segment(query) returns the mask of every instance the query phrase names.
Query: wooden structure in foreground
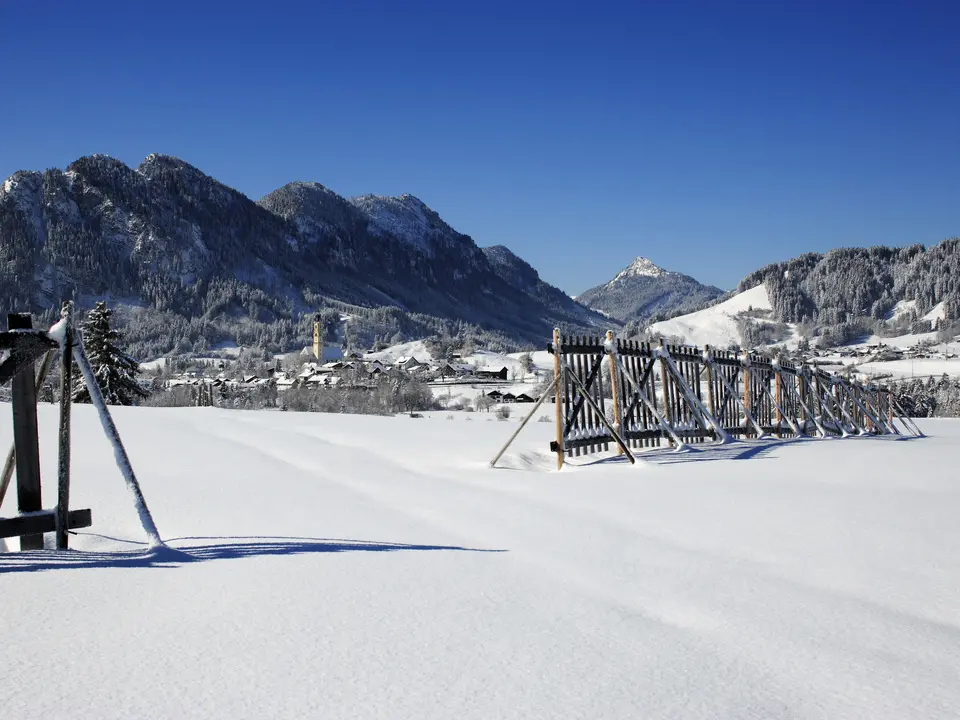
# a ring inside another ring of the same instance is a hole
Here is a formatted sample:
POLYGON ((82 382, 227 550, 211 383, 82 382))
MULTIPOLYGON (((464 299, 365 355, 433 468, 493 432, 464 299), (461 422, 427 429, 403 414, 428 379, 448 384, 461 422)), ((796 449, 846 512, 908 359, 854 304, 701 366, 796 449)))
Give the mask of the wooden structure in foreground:
POLYGON ((33 330, 30 314, 11 314, 8 319, 8 332, 0 332, 0 384, 13 381, 12 403, 14 422, 14 442, 0 476, 0 507, 16 467, 19 516, 0 520, 0 538, 20 536, 20 550, 44 549, 43 533, 56 532, 56 549, 67 549, 69 530, 91 526, 92 518, 90 509, 69 511, 72 383, 74 365, 79 370, 121 473, 130 492, 151 550, 165 548, 140 487, 128 455, 104 399, 92 366, 84 350, 81 333, 73 327, 73 302, 66 302, 62 308, 60 321, 48 331, 33 330), (59 351, 60 362, 60 402, 57 506, 52 510, 42 510, 37 419, 37 392, 59 351))
POLYGON ((8 356, 0 365, 0 383, 12 382, 12 400, 14 443, 7 456, 0 478, 0 506, 16 470, 19 516, 0 520, 0 538, 20 537, 20 550, 44 549, 43 533, 56 532, 56 548, 65 550, 68 546, 68 530, 92 525, 92 515, 89 509, 69 511, 70 475, 70 420, 72 385, 72 351, 73 345, 72 308, 68 305, 64 310, 60 336, 55 338, 46 332, 33 329, 30 314, 9 314, 7 332, 0 333, 0 350, 7 351, 8 356), (43 510, 42 500, 37 417, 37 394, 60 349, 60 422, 58 456, 58 501, 54 510, 43 510))
POLYGON ((680 346, 615 339, 611 331, 605 337, 562 336, 557 329, 547 350, 554 355, 554 380, 551 386, 556 406, 556 440, 551 443, 560 469, 566 457, 584 455, 616 448, 634 462, 633 450, 667 445, 679 449, 688 444, 731 441, 744 438, 811 436, 819 437, 876 434, 901 434, 894 421, 898 418, 908 433, 922 435, 916 425, 904 417, 889 389, 853 382, 816 368, 762 356, 680 346))

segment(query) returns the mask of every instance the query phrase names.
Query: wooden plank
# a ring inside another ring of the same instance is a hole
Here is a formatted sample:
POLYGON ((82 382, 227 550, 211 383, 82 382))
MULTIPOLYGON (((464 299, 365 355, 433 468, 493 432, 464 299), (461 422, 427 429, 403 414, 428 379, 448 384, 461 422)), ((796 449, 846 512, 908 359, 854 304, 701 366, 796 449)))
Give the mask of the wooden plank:
MULTIPOLYGON (((671 414, 671 408, 668 378, 665 359, 661 357, 659 361, 660 368, 661 386, 663 394, 664 418, 667 424, 672 427, 675 422, 671 414)), ((659 340, 659 349, 664 352, 665 346, 662 336, 659 340)), ((668 441, 671 446, 674 444, 672 438, 667 437, 668 441)))
MULTIPOLYGON (((52 510, 46 510, 6 519, 0 519, 0 538, 6 538, 20 536, 39 536, 42 541, 43 533, 56 531, 56 513, 52 510)), ((92 526, 92 513, 90 509, 80 509, 68 512, 68 523, 69 529, 77 529, 92 526)), ((32 549, 42 549, 42 542, 41 547, 32 549)))
MULTIPOLYGON (((37 421, 37 397, 33 362, 23 368, 13 379, 11 394, 17 480, 18 509, 21 514, 42 510, 38 430, 37 421)), ((32 317, 28 314, 8 314, 8 326, 10 330, 32 330, 32 317)), ((21 550, 43 549, 43 534, 24 534, 20 542, 21 550)))
POLYGON ((70 452, 72 385, 72 349, 73 343, 72 302, 64 307, 62 315, 65 322, 63 350, 61 354, 60 403, 60 416, 58 442, 58 494, 56 540, 57 549, 67 549, 69 543, 68 536, 68 520, 70 485, 70 452))
MULTIPOLYGON (((3 332, 0 336, 0 350, 10 350, 9 357, 0 364, 0 384, 3 384, 12 378, 30 368, 31 372, 35 362, 49 350, 56 347, 55 343, 47 337, 36 332, 31 333, 3 332)), ((15 326, 18 321, 14 320, 15 326)), ((17 329, 14 325, 13 329, 17 329)))
MULTIPOLYGON (((2 506, 4 500, 15 468, 15 444, 11 444, 0 477, 0 506, 2 506)), ((48 373, 55 355, 54 351, 49 350, 44 357, 36 376, 36 391, 38 396, 42 385, 48 373)))
POLYGON ((553 340, 555 397, 556 448, 555 451, 557 455, 557 470, 562 469, 564 453, 563 442, 564 433, 563 396, 564 392, 561 378, 560 355, 561 351, 560 332, 558 328, 554 330, 553 340))
MULTIPOLYGON (((613 404, 613 412, 615 419, 614 425, 615 429, 623 435, 624 429, 623 417, 621 413, 622 406, 622 402, 618 391, 620 386, 617 380, 618 369, 616 366, 613 355, 618 351, 615 345, 614 334, 612 330, 608 330, 606 334, 606 339, 612 349, 608 356, 608 365, 610 373, 612 402, 613 404)), ((618 446, 618 453, 622 452, 618 446)))

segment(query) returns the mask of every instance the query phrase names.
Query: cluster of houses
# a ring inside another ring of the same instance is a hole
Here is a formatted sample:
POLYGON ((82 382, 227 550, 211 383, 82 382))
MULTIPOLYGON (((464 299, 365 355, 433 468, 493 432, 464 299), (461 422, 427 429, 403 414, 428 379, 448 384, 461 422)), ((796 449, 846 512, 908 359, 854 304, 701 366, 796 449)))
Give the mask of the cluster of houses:
POLYGON ((534 403, 539 398, 536 398, 524 393, 514 394, 509 392, 503 393, 497 390, 494 390, 485 394, 495 402, 500 403, 534 403))
MULTIPOLYGON (((507 381, 509 370, 506 366, 478 368, 471 364, 455 362, 423 362, 412 356, 398 358, 390 363, 377 359, 366 358, 357 353, 352 353, 333 361, 323 363, 310 361, 303 364, 297 372, 285 372, 278 364, 259 375, 232 376, 222 370, 213 378, 201 370, 188 371, 168 379, 165 384, 168 388, 180 385, 209 385, 240 390, 272 385, 280 392, 295 387, 320 388, 341 386, 374 388, 384 375, 388 376, 399 371, 426 382, 464 383, 507 381)), ((499 402, 526 402, 506 393, 511 398, 499 402)))
POLYGON ((846 358, 857 358, 869 361, 888 361, 908 359, 937 359, 942 360, 953 359, 958 356, 950 350, 937 349, 940 346, 919 344, 905 348, 891 346, 881 343, 869 345, 839 348, 831 353, 846 358))

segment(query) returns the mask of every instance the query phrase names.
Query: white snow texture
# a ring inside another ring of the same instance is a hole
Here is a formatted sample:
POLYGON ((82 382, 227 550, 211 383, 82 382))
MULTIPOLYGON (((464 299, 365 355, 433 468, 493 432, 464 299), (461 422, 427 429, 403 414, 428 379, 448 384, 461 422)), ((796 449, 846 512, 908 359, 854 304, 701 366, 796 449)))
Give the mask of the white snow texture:
MULTIPOLYGON (((486 463, 517 425, 464 413, 449 422, 442 413, 422 419, 221 410, 213 408, 111 408, 164 540, 187 555, 147 552, 147 539, 91 405, 77 405, 73 414, 73 508, 93 508, 93 526, 71 537, 72 550, 0 554, 0 628, 7 656, 0 672, 0 717, 20 720, 146 718, 384 718, 398 719, 585 718, 867 718, 877 720, 956 718, 960 704, 960 487, 960 421, 923 421, 927 439, 872 438, 741 443, 682 454, 654 450, 639 464, 579 458, 558 474, 548 448, 553 423, 530 423, 501 464, 510 469, 490 470, 486 463)), ((56 504, 56 405, 39 407, 45 507, 56 504)), ((11 443, 10 408, 0 405, 0 447, 11 443)), ((15 495, 4 514, 15 514, 15 495)))

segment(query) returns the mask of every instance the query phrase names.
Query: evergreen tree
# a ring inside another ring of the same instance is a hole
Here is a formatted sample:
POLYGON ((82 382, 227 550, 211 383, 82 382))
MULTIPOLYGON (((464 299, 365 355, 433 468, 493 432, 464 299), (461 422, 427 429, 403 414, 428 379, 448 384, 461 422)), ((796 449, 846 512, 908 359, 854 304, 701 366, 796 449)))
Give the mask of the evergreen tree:
MULTIPOLYGON (((103 301, 97 303, 80 325, 84 348, 106 404, 119 405, 134 405, 138 399, 147 397, 148 393, 137 382, 136 375, 139 370, 138 362, 121 350, 116 343, 121 339, 121 334, 110 326, 112 312, 103 301)), ((77 375, 73 398, 74 402, 91 402, 90 394, 81 376, 77 375)))

